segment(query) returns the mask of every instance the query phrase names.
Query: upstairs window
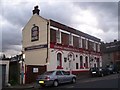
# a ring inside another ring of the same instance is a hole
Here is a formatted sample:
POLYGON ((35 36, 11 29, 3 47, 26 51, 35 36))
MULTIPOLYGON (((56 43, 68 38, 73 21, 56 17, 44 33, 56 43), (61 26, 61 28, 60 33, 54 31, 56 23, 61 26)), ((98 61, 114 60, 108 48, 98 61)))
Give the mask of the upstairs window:
POLYGON ((94 43, 91 41, 90 40, 88 44, 89 50, 93 51, 94 49, 94 43))
POLYGON ((94 51, 96 51, 96 43, 94 41, 94 51))
POLYGON ((56 30, 50 29, 50 42, 55 43, 56 43, 56 30))
POLYGON ((31 41, 33 42, 34 41, 38 41, 39 39, 39 27, 34 25, 32 29, 31 30, 31 41))
POLYGON ((86 49, 86 39, 82 39, 82 48, 86 49))
POLYGON ((68 34, 61 32, 61 43, 64 45, 69 45, 69 34, 68 34))
POLYGON ((79 48, 79 38, 75 36, 73 36, 73 45, 75 48, 79 48))
POLYGON ((98 52, 100 52, 100 44, 98 44, 98 52))
POLYGON ((73 45, 73 37, 71 33, 69 35, 69 45, 73 45))
POLYGON ((82 48, 82 44, 81 37, 79 37, 79 48, 82 48))
POLYGON ((61 43, 61 39, 59 38, 61 38, 61 34, 59 28, 57 32, 56 30, 56 37, 57 43, 61 43))
POLYGON ((88 49, 88 40, 86 38, 86 49, 88 49))

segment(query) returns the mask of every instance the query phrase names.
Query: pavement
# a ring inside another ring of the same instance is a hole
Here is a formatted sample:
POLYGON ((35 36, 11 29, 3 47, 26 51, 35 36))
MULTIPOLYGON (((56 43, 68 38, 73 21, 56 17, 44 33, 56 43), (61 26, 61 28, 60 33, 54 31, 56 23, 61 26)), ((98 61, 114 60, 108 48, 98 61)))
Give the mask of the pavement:
MULTIPOLYGON (((35 82, 33 83, 28 84, 18 85, 6 87, 5 87, 1 90, 14 89, 26 89, 35 88, 39 88, 41 86, 35 82)), ((80 76, 77 76, 77 80, 81 80, 91 77, 88 75, 84 75, 80 76)))

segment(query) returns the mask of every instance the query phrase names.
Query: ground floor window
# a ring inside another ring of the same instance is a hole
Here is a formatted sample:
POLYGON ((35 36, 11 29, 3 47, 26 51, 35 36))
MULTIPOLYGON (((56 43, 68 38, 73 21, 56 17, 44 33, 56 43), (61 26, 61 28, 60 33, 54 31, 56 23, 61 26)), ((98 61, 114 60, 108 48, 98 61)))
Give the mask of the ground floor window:
POLYGON ((76 69, 79 69, 78 63, 76 63, 76 69))
POLYGON ((98 57, 97 60, 97 67, 100 67, 100 61, 98 57))
POLYGON ((86 55, 85 60, 85 68, 88 68, 88 57, 86 55))
POLYGON ((57 67, 59 70, 62 66, 62 55, 63 54, 59 53, 57 55, 57 67))
POLYGON ((83 66, 83 56, 80 56, 80 67, 82 70, 83 66))

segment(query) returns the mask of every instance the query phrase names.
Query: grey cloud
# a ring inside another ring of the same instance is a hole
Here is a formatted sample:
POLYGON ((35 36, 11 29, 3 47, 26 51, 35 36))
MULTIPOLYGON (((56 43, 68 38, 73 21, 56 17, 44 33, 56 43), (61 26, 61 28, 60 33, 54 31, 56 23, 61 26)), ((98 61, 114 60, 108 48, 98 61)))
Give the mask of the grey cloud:
POLYGON ((0 15, 2 16, 2 20, 4 23, 4 20, 6 24, 1 26, 0 29, 1 31, 2 29, 2 51, 5 52, 8 50, 11 50, 12 49, 16 51, 20 51, 19 47, 18 50, 16 46, 19 46, 17 47, 21 46, 22 42, 22 32, 21 28, 25 26, 29 19, 28 20, 28 16, 29 18, 33 15, 31 13, 32 11, 28 9, 31 9, 32 5, 30 8, 30 5, 26 3, 24 3, 25 4, 27 5, 25 7, 23 4, 23 2, 21 5, 14 5, 10 4, 4 5, 3 3, 0 7, 2 12, 0 15))
MULTIPOLYGON (((79 7, 83 9, 87 9, 92 10, 94 14, 98 17, 99 23, 99 28, 103 29, 105 33, 106 31, 112 30, 116 32, 117 31, 117 27, 116 22, 118 14, 117 13, 117 3, 98 3, 96 2, 92 3, 88 2, 82 3, 83 2, 72 3, 74 2, 69 3, 49 4, 47 2, 43 2, 39 4, 40 8, 40 15, 48 19, 52 19, 60 22, 69 26, 72 24, 71 16, 75 13, 74 9, 71 7, 79 7), (72 5, 74 6, 69 6, 72 5)), ((5 5, 1 4, 0 7, 0 14, 3 18, 3 20, 7 20, 8 23, 11 23, 9 24, 7 24, 1 28, 0 29, 2 29, 2 45, 3 51, 5 51, 9 49, 13 49, 17 51, 20 51, 14 45, 22 46, 21 45, 22 37, 22 33, 21 28, 25 26, 29 19, 31 18, 32 14, 33 4, 27 3, 29 2, 25 2, 17 5, 7 4, 5 5)))
POLYGON ((28 17, 32 16, 30 10, 29 11, 30 8, 28 7, 30 6, 25 3, 27 5, 21 5, 23 4, 19 5, 11 5, 13 4, 10 5, 6 4, 8 5, 3 5, 1 6, 2 10, 2 14, 3 18, 7 19, 8 21, 9 22, 15 25, 17 24, 19 26, 23 26, 27 23, 28 19, 27 17, 28 17))
POLYGON ((73 10, 69 10, 72 8, 69 8, 69 4, 67 7, 67 3, 60 3, 56 5, 51 5, 47 3, 43 3, 45 4, 41 4, 40 7, 41 11, 39 12, 41 12, 41 16, 42 16, 48 19, 52 19, 56 21, 60 22, 64 24, 69 25, 72 23, 71 19, 70 19, 73 12, 73 10))
POLYGON ((79 6, 81 8, 86 10, 87 9, 93 11, 93 13, 97 16, 99 24, 99 28, 103 29, 104 31, 105 32, 106 32, 112 29, 113 30, 117 31, 117 26, 118 28, 117 24, 118 18, 118 2, 84 2, 76 3, 76 2, 72 4, 79 6))
POLYGON ((9 26, 5 26, 1 29, 3 29, 2 32, 2 50, 5 51, 12 48, 10 47, 13 46, 12 49, 14 49, 14 45, 21 45, 22 38, 21 40, 22 36, 21 35, 21 30, 17 29, 19 28, 17 27, 18 28, 11 26, 7 25, 9 26))

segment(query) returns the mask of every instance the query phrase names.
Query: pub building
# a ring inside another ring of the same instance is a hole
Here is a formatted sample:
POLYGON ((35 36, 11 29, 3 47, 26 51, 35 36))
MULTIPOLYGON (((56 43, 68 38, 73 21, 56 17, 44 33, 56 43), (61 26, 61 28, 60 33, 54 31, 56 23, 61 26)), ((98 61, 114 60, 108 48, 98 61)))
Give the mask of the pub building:
POLYGON ((80 74, 83 72, 88 72, 91 66, 92 67, 101 67, 102 65, 101 52, 100 50, 101 40, 95 37, 75 29, 69 26, 63 24, 59 22, 49 19, 49 20, 44 18, 39 15, 39 11, 38 6, 35 6, 33 11, 33 15, 25 26, 22 31, 23 41, 22 43, 23 47, 23 51, 25 55, 24 64, 25 62, 24 77, 24 82, 27 83, 35 82, 37 75, 44 73, 45 71, 49 71, 58 69, 62 69, 66 71, 69 71, 74 74, 80 74))

